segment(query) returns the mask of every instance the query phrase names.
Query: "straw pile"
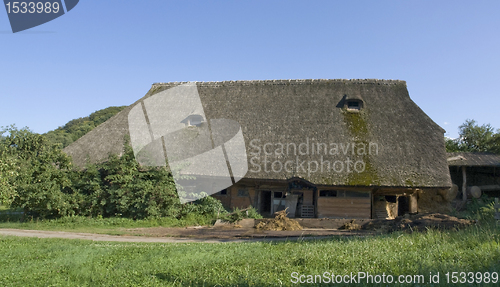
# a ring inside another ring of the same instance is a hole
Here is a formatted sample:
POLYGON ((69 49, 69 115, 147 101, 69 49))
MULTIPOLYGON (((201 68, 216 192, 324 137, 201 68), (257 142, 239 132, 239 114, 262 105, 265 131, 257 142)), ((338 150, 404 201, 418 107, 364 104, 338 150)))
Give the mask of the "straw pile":
POLYGON ((259 230, 266 230, 283 231, 287 231, 302 230, 302 226, 295 220, 288 218, 287 215, 286 209, 275 213, 275 219, 265 219, 258 223, 255 228, 259 230))

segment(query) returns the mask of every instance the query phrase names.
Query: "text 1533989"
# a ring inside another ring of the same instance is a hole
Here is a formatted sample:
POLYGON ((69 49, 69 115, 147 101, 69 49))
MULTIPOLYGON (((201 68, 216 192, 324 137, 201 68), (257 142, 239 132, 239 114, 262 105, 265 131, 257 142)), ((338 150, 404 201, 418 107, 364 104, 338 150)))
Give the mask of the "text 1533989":
POLYGON ((40 13, 53 13, 57 14, 60 10, 60 4, 57 2, 7 2, 6 4, 7 12, 16 14, 19 13, 25 14, 26 12, 31 14, 36 13, 42 14, 40 13))

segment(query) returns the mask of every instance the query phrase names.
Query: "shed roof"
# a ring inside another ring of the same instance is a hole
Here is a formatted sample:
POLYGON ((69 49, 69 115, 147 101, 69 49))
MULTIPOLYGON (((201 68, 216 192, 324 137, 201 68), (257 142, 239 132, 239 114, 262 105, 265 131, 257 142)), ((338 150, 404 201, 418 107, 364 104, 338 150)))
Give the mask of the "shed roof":
POLYGON ((449 166, 471 166, 492 167, 500 167, 500 155, 489 153, 483 153, 461 152, 450 152, 452 153, 447 153, 448 161, 449 166))
MULTIPOLYGON (((447 187, 451 185, 444 145, 444 130, 433 121, 410 99, 405 81, 393 80, 322 80, 276 80, 252 81, 196 82, 206 119, 227 119, 237 121, 241 126, 248 157, 248 171, 244 178, 253 179, 286 179, 297 177, 322 185, 411 187, 447 187), (289 154, 276 154, 266 155, 267 169, 272 171, 272 162, 279 161, 282 165, 288 161, 311 163, 338 163, 337 171, 324 169, 314 172, 306 171, 298 165, 279 172, 266 172, 263 165, 264 155, 260 153, 261 170, 257 172, 251 161, 259 146, 262 151, 266 143, 268 151, 278 149, 280 144, 292 147, 301 145, 325 151, 324 145, 328 146, 326 153, 310 152, 305 155, 289 154), (363 109, 356 113, 349 112, 340 103, 347 98, 363 99, 363 109), (346 168, 340 172, 340 163, 347 160, 361 161, 365 164, 363 172, 351 172, 346 168), (366 154, 359 152, 364 145, 366 154), (373 147, 373 153, 368 153, 369 147, 373 147), (338 154, 331 152, 336 146, 338 154)), ((145 96, 67 147, 65 151, 72 156, 76 165, 83 166, 88 158, 92 162, 104 162, 110 153, 121 153, 123 149, 123 138, 129 134, 127 113, 135 106, 151 96, 184 83, 155 83, 145 96)))

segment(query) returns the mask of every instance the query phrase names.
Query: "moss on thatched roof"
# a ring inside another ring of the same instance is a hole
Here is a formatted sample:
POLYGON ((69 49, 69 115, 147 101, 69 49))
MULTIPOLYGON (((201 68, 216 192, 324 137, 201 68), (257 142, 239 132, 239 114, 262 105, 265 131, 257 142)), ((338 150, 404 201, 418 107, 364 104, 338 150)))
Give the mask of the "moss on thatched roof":
MULTIPOLYGON (((428 117, 410 98, 404 81, 392 80, 269 80, 255 81, 197 82, 198 91, 207 119, 230 119, 240 123, 245 141, 249 163, 246 179, 288 179, 294 177, 303 178, 315 184, 356 186, 437 187, 451 186, 444 144, 444 130, 428 117), (322 162, 337 163, 337 171, 324 169, 311 172, 314 162, 322 162), (364 162, 358 165, 359 172, 340 170, 340 162, 364 162), (358 110, 347 110, 345 100, 362 101, 362 107, 358 110), (293 154, 293 145, 301 145, 305 149, 306 143, 310 149, 307 154, 293 154), (278 166, 288 161, 296 163, 277 172, 278 166), (310 169, 304 171, 299 162, 311 163, 310 169), (280 146, 289 147, 289 152, 275 152, 280 146), (263 148, 268 142, 267 151, 273 151, 272 155, 263 155, 263 148), (255 157, 257 147, 261 147, 261 154, 255 157), (257 171, 256 161, 260 164, 261 170, 257 171), (316 154, 310 150, 316 148, 316 154), (268 163, 264 165, 264 156, 268 163)), ((146 98, 183 83, 155 83, 145 96, 65 149, 73 158, 76 164, 82 166, 87 159, 93 162, 105 161, 109 153, 121 153, 123 149, 123 139, 129 135, 127 118, 129 110, 146 98)))

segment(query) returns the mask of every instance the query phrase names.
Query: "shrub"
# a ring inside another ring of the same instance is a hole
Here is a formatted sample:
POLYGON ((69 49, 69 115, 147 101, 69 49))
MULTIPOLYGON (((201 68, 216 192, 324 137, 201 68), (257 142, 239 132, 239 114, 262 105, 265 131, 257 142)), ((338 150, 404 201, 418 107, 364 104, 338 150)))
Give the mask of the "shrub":
POLYGON ((484 195, 479 199, 473 198, 471 202, 467 205, 467 209, 461 215, 469 219, 484 221, 490 221, 494 220, 494 199, 487 196, 488 195, 484 195))
POLYGON ((238 208, 234 208, 232 213, 229 213, 223 216, 224 220, 232 222, 236 222, 246 218, 250 218, 257 219, 263 218, 254 207, 250 206, 249 208, 242 210, 238 208))
POLYGON ((73 180, 73 187, 75 191, 84 194, 86 199, 81 204, 82 215, 100 215, 106 217, 117 216, 138 219, 151 217, 178 216, 181 206, 175 190, 175 185, 170 172, 164 167, 143 168, 135 160, 132 148, 126 144, 125 154, 120 157, 111 154, 107 162, 97 165, 88 165, 85 170, 76 172, 73 180))
POLYGON ((14 126, 6 130, 10 134, 0 140, 0 178, 2 185, 0 192, 0 200, 10 203, 12 207, 21 207, 27 215, 44 218, 53 218, 70 215, 106 217, 123 217, 135 219, 170 217, 179 219, 194 213, 196 218, 203 216, 210 220, 226 212, 220 201, 212 197, 204 197, 195 202, 182 205, 178 197, 175 184, 171 172, 165 167, 142 167, 136 161, 131 147, 126 143, 123 156, 111 155, 106 162, 99 164, 88 164, 84 170, 71 169, 71 159, 60 149, 60 145, 50 143, 43 135, 33 133, 27 129, 17 130, 14 126), (7 177, 10 173, 14 176, 7 177))

